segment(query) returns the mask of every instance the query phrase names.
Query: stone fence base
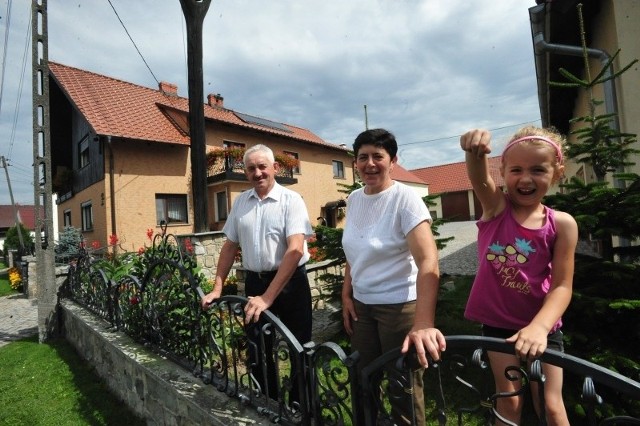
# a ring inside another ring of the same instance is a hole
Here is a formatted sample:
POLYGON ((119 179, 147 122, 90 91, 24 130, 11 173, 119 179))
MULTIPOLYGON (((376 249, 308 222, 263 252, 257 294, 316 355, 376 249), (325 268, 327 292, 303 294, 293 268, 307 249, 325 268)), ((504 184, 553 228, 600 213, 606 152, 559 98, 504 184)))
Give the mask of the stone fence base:
POLYGON ((107 323, 73 302, 65 299, 60 299, 60 309, 61 329, 65 339, 72 345, 81 356, 94 366, 98 375, 105 381, 112 392, 120 398, 139 416, 146 419, 148 425, 179 425, 183 426, 210 425, 270 425, 268 419, 260 417, 251 407, 244 406, 237 400, 230 398, 210 385, 204 384, 201 380, 169 360, 151 352, 143 346, 135 342, 123 333, 111 331, 107 323))

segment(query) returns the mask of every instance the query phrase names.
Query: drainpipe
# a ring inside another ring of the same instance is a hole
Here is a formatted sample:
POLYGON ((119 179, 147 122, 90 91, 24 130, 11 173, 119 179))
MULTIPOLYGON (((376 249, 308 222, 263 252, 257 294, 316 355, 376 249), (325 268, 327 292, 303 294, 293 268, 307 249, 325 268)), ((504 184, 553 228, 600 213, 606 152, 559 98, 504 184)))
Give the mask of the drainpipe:
POLYGON ((111 235, 117 235, 115 201, 114 176, 114 159, 113 152, 111 135, 107 135, 107 142, 109 157, 109 171, 110 201, 111 230, 111 235))
MULTIPOLYGON (((548 43, 545 39, 545 3, 529 8, 532 35, 535 55, 542 58, 547 53, 583 57, 583 47, 577 46, 548 43)), ((542 114, 543 125, 547 125, 550 123, 544 123, 548 118, 548 74, 546 68, 546 61, 542 60, 535 60, 538 85, 539 99, 543 100, 540 105, 542 114)), ((607 114, 615 114, 612 126, 614 130, 619 131, 619 120, 617 114, 617 99, 614 79, 610 79, 603 84, 605 109, 607 114)), ((605 51, 601 49, 587 48, 586 50, 588 57, 598 59, 604 66, 610 58, 610 55, 605 51)), ((604 78, 612 76, 612 65, 605 70, 604 78)))

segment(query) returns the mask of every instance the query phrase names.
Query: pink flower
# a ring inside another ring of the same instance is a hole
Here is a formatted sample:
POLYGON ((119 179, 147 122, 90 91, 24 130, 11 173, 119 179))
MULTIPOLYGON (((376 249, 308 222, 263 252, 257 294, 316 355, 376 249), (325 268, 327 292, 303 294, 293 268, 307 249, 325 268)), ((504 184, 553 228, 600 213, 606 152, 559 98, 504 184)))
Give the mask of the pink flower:
POLYGON ((145 252, 145 248, 144 247, 140 247, 138 250, 138 254, 141 255, 145 252))

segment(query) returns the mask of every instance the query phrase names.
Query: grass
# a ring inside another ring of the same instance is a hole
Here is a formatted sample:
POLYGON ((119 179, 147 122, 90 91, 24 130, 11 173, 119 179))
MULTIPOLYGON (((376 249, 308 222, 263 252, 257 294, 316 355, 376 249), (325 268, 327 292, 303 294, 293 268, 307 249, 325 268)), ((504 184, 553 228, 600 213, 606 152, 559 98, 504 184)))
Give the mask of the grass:
MULTIPOLYGON (((34 337, 13 342, 0 348, 0 426, 65 425, 146 425, 145 421, 140 419, 112 394, 89 365, 81 359, 70 344, 62 339, 40 344, 38 338, 34 337)), ((19 293, 10 287, 7 273, 1 273, 0 278, 0 297, 19 293)), ((0 269, 7 267, 0 263, 0 269)))
POLYGON ((64 340, 55 340, 42 344, 38 343, 37 336, 13 342, 0 349, 0 408, 0 425, 14 426, 29 425, 145 425, 144 421, 136 417, 125 404, 113 395, 88 364, 79 357, 71 345, 64 340))

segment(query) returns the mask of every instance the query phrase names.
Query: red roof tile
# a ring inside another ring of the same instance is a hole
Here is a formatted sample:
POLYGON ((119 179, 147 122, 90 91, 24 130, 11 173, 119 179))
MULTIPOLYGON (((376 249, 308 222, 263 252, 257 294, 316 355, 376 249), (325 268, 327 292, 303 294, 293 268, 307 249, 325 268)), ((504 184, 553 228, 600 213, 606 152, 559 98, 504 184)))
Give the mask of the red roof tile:
MULTIPOLYGON (((97 134, 126 138, 186 145, 190 144, 189 136, 166 114, 170 109, 187 113, 189 109, 188 99, 163 92, 158 89, 152 89, 106 76, 53 62, 49 62, 49 68, 54 79, 76 107, 83 115, 97 134)), ((206 119, 277 135, 302 141, 342 150, 349 150, 344 147, 326 142, 309 130, 286 124, 282 125, 285 131, 242 121, 232 110, 219 106, 212 106, 204 103, 204 114, 206 119)))
POLYGON ((394 167, 390 173, 390 177, 394 180, 402 182, 421 184, 426 186, 428 184, 415 174, 407 170, 398 164, 396 163, 394 167))
MULTIPOLYGON (((468 178, 465 162, 457 162, 448 164, 417 169, 410 171, 426 182, 429 186, 429 194, 434 195, 449 192, 457 192, 473 189, 468 178)), ((499 169, 501 161, 501 156, 489 157, 489 162, 490 174, 498 186, 504 186, 504 182, 500 174, 499 169)))
MULTIPOLYGON (((27 230, 35 230, 35 206, 31 205, 17 205, 19 222, 20 221, 27 230)), ((14 208, 12 205, 0 205, 0 229, 7 229, 15 226, 16 222, 14 208)))

